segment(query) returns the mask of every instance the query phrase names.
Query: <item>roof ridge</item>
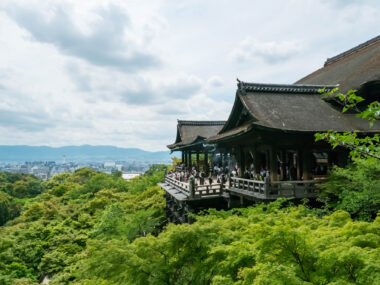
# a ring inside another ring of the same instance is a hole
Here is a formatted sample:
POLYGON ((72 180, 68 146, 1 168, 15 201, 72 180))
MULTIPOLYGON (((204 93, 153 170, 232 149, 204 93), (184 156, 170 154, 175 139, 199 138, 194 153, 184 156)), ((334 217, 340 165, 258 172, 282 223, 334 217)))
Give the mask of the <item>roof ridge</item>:
POLYGON ((179 119, 177 120, 179 125, 185 125, 202 126, 207 126, 220 125, 224 125, 226 121, 206 121, 188 120, 179 120, 179 119))
POLYGON ((338 85, 316 85, 294 84, 280 84, 258 83, 253 83, 243 82, 238 79, 238 90, 245 92, 260 92, 283 93, 301 93, 320 94, 320 89, 324 88, 330 90, 334 88, 338 87, 338 85))
POLYGON ((380 35, 377 36, 367 41, 352 48, 337 55, 327 59, 324 64, 324 66, 326 66, 341 59, 341 58, 345 57, 362 49, 377 42, 378 41, 380 41, 380 35))

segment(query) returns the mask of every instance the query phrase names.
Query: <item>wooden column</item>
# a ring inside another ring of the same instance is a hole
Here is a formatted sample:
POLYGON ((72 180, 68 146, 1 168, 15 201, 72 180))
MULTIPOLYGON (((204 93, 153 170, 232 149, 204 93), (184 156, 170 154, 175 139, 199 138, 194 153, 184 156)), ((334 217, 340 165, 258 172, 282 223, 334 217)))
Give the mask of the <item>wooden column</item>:
POLYGON ((277 148, 273 146, 272 146, 269 153, 269 162, 270 180, 273 181, 278 181, 278 167, 277 152, 277 148))
POLYGON ((182 151, 184 161, 183 159, 183 162, 185 167, 187 167, 187 152, 186 151, 182 151))
POLYGON ((181 153, 182 154, 181 161, 182 165, 185 161, 185 155, 183 150, 181 153))
POLYGON ((301 180, 302 178, 302 152, 301 150, 297 150, 297 155, 296 153, 297 157, 297 180, 301 180))
POLYGON ((237 147, 235 151, 235 155, 237 167, 238 168, 237 171, 237 175, 238 177, 242 177, 242 172, 243 174, 241 167, 242 166, 241 163, 241 151, 240 147, 237 147))
POLYGON ((309 180, 312 178, 311 171, 311 152, 308 150, 303 150, 303 159, 302 157, 303 163, 303 180, 309 180))
POLYGON ((258 152, 255 147, 252 151, 253 157, 254 170, 256 174, 260 172, 261 168, 261 161, 259 152, 258 152))
POLYGON ((245 153, 243 148, 240 148, 240 163, 239 163, 241 171, 241 177, 245 176, 244 175, 245 170, 246 166, 246 162, 245 153))
POLYGON ((192 154, 190 150, 188 153, 188 160, 189 170, 191 170, 192 166, 192 154))
POLYGON ((196 155, 196 160, 197 168, 199 171, 199 153, 197 150, 196 155))
POLYGON ((286 160, 286 151, 284 150, 280 150, 281 169, 280 170, 280 180, 285 180, 286 170, 285 172, 286 160))
POLYGON ((205 152, 204 155, 204 170, 206 173, 207 176, 209 172, 208 156, 208 152, 205 152))

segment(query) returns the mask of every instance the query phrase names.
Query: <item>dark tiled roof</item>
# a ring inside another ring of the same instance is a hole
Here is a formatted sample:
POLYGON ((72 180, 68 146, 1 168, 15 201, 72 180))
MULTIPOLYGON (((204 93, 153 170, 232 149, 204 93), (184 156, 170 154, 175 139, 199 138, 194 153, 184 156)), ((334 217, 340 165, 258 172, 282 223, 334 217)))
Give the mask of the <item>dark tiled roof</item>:
POLYGON ((182 125, 191 126, 217 126, 224 125, 225 121, 201 121, 183 120, 178 120, 178 125, 184 126, 182 125))
POLYGON ((176 140, 173 144, 166 146, 170 149, 173 149, 177 147, 181 147, 193 144, 198 141, 203 141, 208 138, 212 136, 217 134, 222 128, 225 122, 226 121, 192 121, 178 120, 177 129, 177 136, 176 140))
MULTIPOLYGON (((240 104, 246 109, 252 118, 249 123, 252 127, 258 126, 280 131, 311 132, 322 132, 332 130, 341 132, 358 130, 360 132, 380 132, 380 122, 375 122, 375 125, 370 129, 368 121, 356 117, 355 114, 344 114, 334 108, 322 98, 318 91, 322 86, 283 85, 259 84, 239 82, 237 96, 232 112, 225 126, 234 126, 235 124, 230 122, 239 116, 239 114, 232 114, 241 112, 240 108, 234 107, 240 104), (305 92, 301 92, 304 88, 305 92)), ((213 142, 241 134, 250 129, 246 123, 231 128, 226 127, 215 136, 211 137, 208 141, 213 142)))
POLYGON ((346 92, 351 89, 359 90, 364 83, 372 81, 380 80, 380 35, 356 47, 338 55, 327 60, 324 66, 316 71, 297 81, 296 84, 307 84, 332 85, 339 84, 339 87, 342 92, 346 92))
POLYGON ((297 85, 291 84, 293 85, 287 84, 272 84, 254 83, 250 83, 238 81, 238 87, 239 91, 248 92, 276 93, 282 93, 287 92, 285 93, 304 94, 319 94, 321 89, 325 88, 330 90, 338 86, 336 85, 303 85, 301 84, 297 85))
POLYGON ((225 132, 221 132, 218 134, 207 139, 207 141, 211 143, 215 142, 219 140, 222 140, 226 138, 230 138, 236 136, 238 136, 247 132, 252 129, 252 123, 245 123, 245 124, 229 130, 225 132))
POLYGON ((327 59, 324 65, 325 66, 341 59, 344 57, 359 51, 364 48, 379 41, 380 41, 380 35, 379 35, 359 45, 348 50, 333 57, 327 59))

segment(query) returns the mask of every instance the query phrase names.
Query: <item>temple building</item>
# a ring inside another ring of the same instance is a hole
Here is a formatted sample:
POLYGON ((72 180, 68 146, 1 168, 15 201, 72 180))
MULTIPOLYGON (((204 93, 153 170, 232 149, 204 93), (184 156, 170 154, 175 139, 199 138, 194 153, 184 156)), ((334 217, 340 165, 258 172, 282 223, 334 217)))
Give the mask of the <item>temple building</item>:
POLYGON ((218 126, 202 134, 196 122, 193 126, 178 122, 177 138, 174 144, 167 146, 172 150, 182 150, 182 161, 189 170, 193 162, 190 156, 195 153, 217 153, 225 160, 229 160, 228 179, 214 185, 214 181, 200 185, 193 181, 182 183, 166 178, 161 185, 171 200, 172 205, 180 200, 186 205, 190 201, 203 201, 202 207, 207 207, 207 199, 211 199, 208 207, 215 207, 216 202, 221 207, 229 208, 243 206, 259 201, 270 201, 281 197, 304 198, 316 198, 319 193, 317 184, 324 182, 331 167, 335 165, 344 166, 349 162, 348 149, 341 147, 332 148, 327 142, 315 140, 315 134, 329 131, 346 132, 357 131, 359 136, 363 136, 380 133, 380 120, 376 120, 372 127, 367 120, 357 117, 354 111, 342 112, 342 106, 337 99, 321 96, 321 89, 328 91, 338 87, 342 94, 353 89, 366 100, 356 105, 360 109, 365 109, 369 103, 380 100, 380 35, 337 56, 327 59, 323 67, 292 84, 273 84, 251 83, 238 81, 234 104, 226 122, 219 122, 218 126))
POLYGON ((239 82, 232 111, 225 125, 217 135, 208 139, 209 143, 229 150, 232 156, 236 156, 238 177, 233 177, 227 191, 232 195, 255 199, 274 199, 280 197, 312 197, 319 193, 314 185, 322 182, 327 175, 328 169, 334 165, 343 166, 347 164, 348 150, 344 148, 332 148, 327 143, 315 140, 315 133, 331 131, 341 132, 358 131, 359 135, 367 135, 373 133, 380 133, 380 124, 378 120, 371 128, 368 121, 357 117, 355 112, 341 113, 342 106, 334 99, 321 97, 320 89, 330 90, 337 87, 342 93, 352 89, 357 90, 359 95, 366 99, 358 108, 363 108, 372 101, 380 99, 380 36, 369 41, 327 60, 325 66, 291 85, 277 84, 263 84, 239 82), (257 181, 256 175, 265 172, 266 182, 257 181))
POLYGON ((167 146, 172 152, 179 151, 181 152, 181 160, 182 164, 180 167, 184 169, 190 169, 194 166, 199 170, 203 170, 208 173, 210 165, 209 161, 214 152, 214 147, 206 144, 206 139, 217 134, 221 130, 225 123, 225 121, 192 121, 178 120, 176 139, 174 143, 167 146))

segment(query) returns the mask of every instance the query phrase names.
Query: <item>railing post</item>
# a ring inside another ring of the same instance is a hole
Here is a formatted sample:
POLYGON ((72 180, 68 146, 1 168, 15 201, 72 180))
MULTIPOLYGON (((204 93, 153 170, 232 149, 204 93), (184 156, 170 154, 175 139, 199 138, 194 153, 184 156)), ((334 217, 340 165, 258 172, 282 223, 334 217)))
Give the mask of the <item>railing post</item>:
POLYGON ((264 192, 265 198, 268 198, 269 197, 270 185, 270 181, 269 177, 265 177, 264 182, 264 192))
POLYGON ((190 198, 193 198, 195 194, 195 184, 194 177, 192 174, 189 178, 189 192, 190 198))
POLYGON ((222 180, 220 186, 219 196, 220 195, 222 195, 224 184, 224 180, 222 180))

